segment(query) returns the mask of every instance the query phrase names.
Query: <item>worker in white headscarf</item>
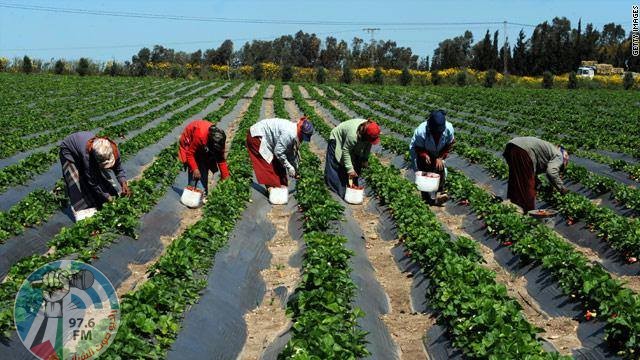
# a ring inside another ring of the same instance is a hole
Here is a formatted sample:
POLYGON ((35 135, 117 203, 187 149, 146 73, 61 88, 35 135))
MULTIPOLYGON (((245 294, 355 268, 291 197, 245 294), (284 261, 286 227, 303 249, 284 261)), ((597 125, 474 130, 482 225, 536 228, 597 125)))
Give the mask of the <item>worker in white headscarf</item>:
POLYGON ((83 131, 72 134, 67 137, 61 142, 59 155, 64 179, 66 184, 71 206, 74 212, 91 208, 99 208, 106 202, 113 200, 119 193, 107 170, 112 170, 122 189, 121 194, 127 196, 131 194, 121 162, 118 147, 114 142, 105 137, 99 137, 90 132, 83 131))

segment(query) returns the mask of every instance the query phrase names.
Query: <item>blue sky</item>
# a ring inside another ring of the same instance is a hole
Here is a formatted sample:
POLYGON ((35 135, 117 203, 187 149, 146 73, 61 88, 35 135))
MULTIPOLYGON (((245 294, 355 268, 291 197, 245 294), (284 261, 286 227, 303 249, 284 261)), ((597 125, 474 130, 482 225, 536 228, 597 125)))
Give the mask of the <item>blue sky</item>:
MULTIPOLYGON (((437 1, 397 0, 393 1, 283 0, 269 1, 247 0, 226 1, 216 0, 185 0, 181 1, 151 0, 124 1, 64 0, 52 1, 18 0, 0 0, 0 4, 37 5, 70 8, 208 17, 300 20, 352 21, 361 23, 374 22, 493 22, 506 20, 519 23, 534 24, 560 16, 567 16, 575 27, 579 17, 584 23, 591 22, 598 28, 610 21, 622 24, 629 32, 632 1, 550 1, 437 1)), ((99 60, 127 60, 142 46, 161 44, 180 50, 188 51, 217 47, 224 39, 231 38, 238 49, 248 39, 269 39, 282 34, 291 34, 300 29, 318 34, 322 39, 330 35, 349 41, 355 36, 370 39, 360 25, 304 25, 223 23, 110 17, 20 10, 0 7, 0 56, 10 57, 28 55, 42 59, 59 58, 74 59, 84 56, 99 60)), ((382 29, 375 34, 377 39, 395 39, 400 46, 409 46, 420 56, 432 55, 434 49, 441 40, 461 34, 466 28, 474 32, 474 41, 482 37, 487 29, 500 31, 502 40, 502 25, 456 26, 376 26, 382 29)), ((512 45, 521 27, 509 25, 508 34, 512 45)), ((532 29, 523 28, 528 35, 532 29)))

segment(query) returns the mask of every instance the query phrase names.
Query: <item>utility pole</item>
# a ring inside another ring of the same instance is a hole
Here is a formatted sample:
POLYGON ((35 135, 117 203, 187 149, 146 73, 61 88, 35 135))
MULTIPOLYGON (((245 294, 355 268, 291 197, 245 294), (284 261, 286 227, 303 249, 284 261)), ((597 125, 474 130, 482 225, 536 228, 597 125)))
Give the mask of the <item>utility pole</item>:
POLYGON ((503 75, 507 75, 508 73, 508 62, 507 45, 508 41, 507 28, 507 21, 505 20, 503 24, 504 24, 504 33, 505 39, 503 49, 503 67, 504 65, 503 71, 503 75))
POLYGON ((370 63, 371 61, 371 67, 375 66, 374 65, 375 47, 375 39, 374 35, 375 31, 377 31, 382 30, 379 28, 365 28, 362 30, 370 34, 372 47, 371 54, 371 58, 370 63))

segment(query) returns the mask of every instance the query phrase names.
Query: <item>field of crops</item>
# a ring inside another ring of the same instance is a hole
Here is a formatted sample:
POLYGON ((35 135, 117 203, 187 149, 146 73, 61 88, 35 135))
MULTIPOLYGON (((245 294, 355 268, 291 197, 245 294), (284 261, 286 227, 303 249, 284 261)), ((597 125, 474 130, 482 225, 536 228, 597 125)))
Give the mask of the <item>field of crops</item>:
POLYGON ((104 273, 118 291, 122 311, 117 336, 101 359, 278 359, 425 359, 491 358, 496 359, 583 359, 638 358, 640 351, 640 188, 640 99, 634 91, 596 90, 489 89, 474 87, 415 87, 185 80, 181 79, 0 74, 0 359, 33 359, 15 333, 13 304, 18 290, 30 272, 51 261, 74 258, 91 264, 104 273), (110 202, 93 218, 75 223, 70 218, 56 146, 68 133, 87 129, 117 140, 134 195, 110 202), (510 137, 531 134, 566 146, 573 158, 565 176, 570 192, 561 196, 544 183, 537 204, 559 210, 552 225, 524 216, 505 201, 507 168, 501 153, 510 137), (255 181, 245 145, 246 131, 257 120, 269 117, 298 118, 304 114, 312 121, 318 133, 301 150, 300 179, 291 184, 289 205, 273 207, 255 181), (340 122, 355 117, 373 118, 382 126, 382 142, 375 148, 365 175, 367 198, 363 205, 347 205, 324 187, 323 165, 329 132, 340 122), (226 131, 230 180, 214 183, 205 206, 192 210, 180 205, 180 194, 188 179, 177 157, 177 140, 184 126, 192 119, 208 119, 226 131), (456 144, 448 162, 450 200, 442 207, 428 207, 413 184, 413 172, 407 169, 408 142, 416 126, 434 109, 445 109, 456 131, 456 144))

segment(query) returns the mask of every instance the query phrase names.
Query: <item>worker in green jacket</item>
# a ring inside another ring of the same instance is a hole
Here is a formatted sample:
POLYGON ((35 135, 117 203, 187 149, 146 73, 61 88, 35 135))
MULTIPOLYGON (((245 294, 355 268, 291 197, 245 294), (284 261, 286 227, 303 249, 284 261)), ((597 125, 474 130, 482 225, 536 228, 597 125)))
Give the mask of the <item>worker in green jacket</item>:
POLYGON ((368 166, 368 159, 372 145, 380 143, 380 128, 377 123, 371 120, 363 119, 352 119, 343 122, 337 126, 331 131, 326 153, 325 172, 325 181, 327 186, 343 198, 350 181, 357 187, 360 170, 368 166))

